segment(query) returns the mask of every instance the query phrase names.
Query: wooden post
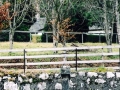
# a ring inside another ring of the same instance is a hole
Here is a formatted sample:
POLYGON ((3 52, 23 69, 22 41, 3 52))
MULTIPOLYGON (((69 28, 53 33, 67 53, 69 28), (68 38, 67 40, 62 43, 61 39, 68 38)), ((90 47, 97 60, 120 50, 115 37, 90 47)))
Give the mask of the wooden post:
POLYGON ((101 34, 99 32, 99 43, 101 43, 101 34))
POLYGON ((45 32, 46 36, 46 43, 48 43, 48 34, 46 33, 45 32))
POLYGON ((32 36, 30 31, 30 42, 32 42, 31 39, 32 41, 32 36))

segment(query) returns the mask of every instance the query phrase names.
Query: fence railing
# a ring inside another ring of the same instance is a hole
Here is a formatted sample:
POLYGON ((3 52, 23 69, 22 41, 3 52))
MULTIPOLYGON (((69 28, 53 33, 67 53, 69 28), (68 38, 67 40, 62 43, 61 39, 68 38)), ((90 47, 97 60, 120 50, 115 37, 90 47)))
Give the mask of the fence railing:
MULTIPOLYGON (((90 38, 88 36, 88 39, 87 38, 88 41, 86 41, 86 37, 83 36, 85 35, 90 36, 91 35, 97 35, 98 37, 97 36, 97 41, 95 39, 95 43, 96 42, 102 42, 103 38, 101 37, 105 36, 105 33, 101 33, 97 32, 98 33, 94 32, 89 32, 91 33, 87 32, 69 32, 69 34, 79 35, 77 34, 81 35, 80 40, 81 43, 87 42, 91 42, 91 40, 88 40, 90 38)), ((45 41, 46 43, 49 42, 49 36, 52 36, 53 32, 49 31, 44 32, 44 31, 31 32, 29 31, 22 31, 18 30, 14 32, 19 33, 26 33, 30 34, 29 42, 30 41, 31 43, 32 39, 31 41, 32 37, 32 34, 35 34, 38 35, 36 34, 40 35, 37 33, 45 34, 45 41)), ((118 43, 117 34, 118 33, 113 33, 114 39, 114 43, 118 43)), ((2 30, 2 34, 4 32, 8 32, 9 34, 9 30, 2 30)), ((92 30, 94 31, 98 31, 97 28, 96 30, 92 30)), ((9 40, 9 39, 8 38, 8 40, 9 40)), ((104 40, 104 42, 105 42, 105 41, 104 40)))
MULTIPOLYGON (((24 70, 24 73, 27 69, 27 66, 38 65, 59 65, 57 64, 61 65, 70 64, 75 64, 74 70, 75 68, 77 72, 77 70, 78 66, 76 65, 81 64, 87 64, 100 63, 98 64, 103 63, 120 63, 120 45, 116 45, 118 46, 92 46, 86 47, 88 46, 80 47, 72 47, 56 48, 46 48, 30 49, 18 49, 6 50, 8 49, 4 50, 0 50, 0 53, 12 52, 17 53, 17 52, 21 52, 24 54, 20 56, 5 56, 1 54, 0 59, 1 60, 11 60, 11 61, 15 59, 17 60, 18 59, 23 59, 24 61, 25 62, 16 63, 18 62, 14 63, 1 63, 0 66, 23 66, 24 70), (86 57, 88 56, 102 56, 100 57, 107 56, 118 56, 118 58, 109 60, 108 58, 108 60, 104 60, 103 58, 100 60, 79 60, 78 56, 79 57, 86 57), (51 62, 47 61, 41 62, 29 62, 26 60, 31 59, 35 59, 38 58, 63 58, 63 61, 57 61, 51 62), (41 54, 35 55, 27 55, 28 52, 33 52, 31 53, 38 52, 46 52, 50 51, 55 52, 53 51, 58 51, 58 53, 45 54, 39 55, 41 54), (114 52, 109 53, 106 51, 103 50, 105 49, 117 49, 112 51, 114 52), (67 61, 67 58, 71 57, 69 58, 75 58, 75 59, 71 61, 67 61), (93 52, 93 50, 96 50, 97 49, 101 50, 101 52, 93 52), (86 50, 86 53, 82 53, 82 51, 83 51, 86 50), (64 53, 59 53, 59 51, 61 51, 64 53), (72 52, 70 53, 65 53, 67 52, 72 52)), ((106 68, 120 69, 120 65, 117 66, 107 67, 106 68)), ((79 69, 83 69, 85 67, 79 67, 79 69)))

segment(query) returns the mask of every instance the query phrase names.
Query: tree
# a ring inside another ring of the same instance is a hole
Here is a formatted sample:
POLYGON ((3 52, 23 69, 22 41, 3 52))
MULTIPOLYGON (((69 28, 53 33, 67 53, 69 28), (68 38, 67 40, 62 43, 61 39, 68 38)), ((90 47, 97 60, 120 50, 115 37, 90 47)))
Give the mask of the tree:
POLYGON ((59 33, 59 37, 53 36, 56 40, 62 44, 64 48, 66 45, 66 41, 68 41, 70 39, 74 38, 74 34, 69 33, 73 31, 72 30, 70 27, 75 25, 73 24, 71 24, 71 19, 69 18, 67 18, 61 22, 60 21, 57 25, 57 27, 59 30, 58 35, 59 33))
POLYGON ((75 1, 71 0, 38 0, 39 5, 40 9, 40 12, 38 12, 42 15, 40 16, 44 16, 46 17, 48 22, 51 23, 53 34, 53 46, 56 47, 58 46, 58 39, 55 39, 60 37, 59 31, 60 32, 59 28, 61 24, 66 18, 70 18, 75 15, 77 15, 75 14, 80 12, 77 12, 81 9, 79 9, 80 7, 80 3, 82 3, 78 0, 73 0, 75 1))
POLYGON ((13 14, 11 18, 9 15, 9 14, 8 10, 11 4, 9 2, 5 2, 4 4, 0 6, 0 30, 1 30, 6 27, 8 26, 8 21, 11 20, 14 15, 13 14))
POLYGON ((31 0, 27 1, 29 0, 16 0, 12 1, 14 0, 10 0, 11 5, 12 4, 10 9, 8 9, 9 15, 11 15, 11 13, 16 13, 16 16, 15 14, 11 20, 9 20, 9 26, 10 30, 9 34, 10 48, 11 50, 13 47, 14 33, 16 29, 17 28, 22 24, 25 19, 25 17, 27 13, 30 6, 31 4, 32 6, 32 1, 31 0))
POLYGON ((88 3, 84 3, 88 5, 84 5, 87 6, 86 10, 90 12, 91 12, 91 13, 93 17, 93 21, 95 21, 92 23, 102 27, 105 32, 106 42, 107 45, 112 45, 112 41, 113 31, 113 25, 115 20, 115 16, 114 7, 115 3, 114 0, 100 0, 102 1, 96 0, 89 0, 85 1, 88 2, 88 3), (89 6, 88 4, 89 3, 89 6))
POLYGON ((119 9, 118 0, 115 0, 115 18, 116 16, 115 20, 117 31, 118 42, 120 45, 120 28, 119 24, 120 26, 119 19, 119 9))

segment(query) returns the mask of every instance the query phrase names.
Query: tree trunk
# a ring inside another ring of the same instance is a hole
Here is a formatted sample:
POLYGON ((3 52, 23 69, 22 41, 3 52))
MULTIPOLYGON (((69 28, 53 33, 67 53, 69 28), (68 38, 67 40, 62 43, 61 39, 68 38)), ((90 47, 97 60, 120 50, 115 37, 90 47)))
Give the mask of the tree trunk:
POLYGON ((57 47, 58 45, 58 41, 57 38, 58 40, 58 35, 56 30, 55 25, 52 25, 53 31, 53 47, 57 47))
POLYGON ((9 39, 10 45, 10 49, 13 49, 13 35, 11 31, 9 33, 9 39))
MULTIPOLYGON (((112 32, 111 31, 113 30, 110 30, 109 25, 107 18, 107 13, 106 0, 104 0, 104 8, 103 6, 104 14, 104 27, 106 40, 106 44, 108 45, 112 45, 112 41, 111 43, 112 39, 112 32)), ((113 50, 110 48, 108 48, 108 52, 111 52, 113 50)))
POLYGON ((116 21, 117 32, 118 42, 120 45, 120 29, 119 22, 119 18, 118 5, 118 0, 115 0, 115 9, 116 21))
POLYGON ((10 48, 11 49, 13 49, 14 35, 14 31, 16 31, 12 28, 10 28, 9 36, 10 48))
POLYGON ((56 39, 59 39, 59 35, 57 29, 57 15, 55 10, 53 8, 52 13, 52 19, 53 17, 52 23, 53 35, 53 47, 58 47, 58 40, 56 39))
POLYGON ((14 35, 11 23, 11 20, 9 20, 10 31, 9 32, 9 37, 10 47, 8 48, 13 49, 13 35, 14 35))

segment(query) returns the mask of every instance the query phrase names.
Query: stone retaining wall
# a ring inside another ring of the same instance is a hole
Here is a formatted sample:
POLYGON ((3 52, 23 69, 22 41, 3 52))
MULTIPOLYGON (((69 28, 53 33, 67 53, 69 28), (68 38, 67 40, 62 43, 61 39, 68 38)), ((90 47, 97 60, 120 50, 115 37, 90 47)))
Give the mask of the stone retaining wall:
POLYGON ((0 90, 120 90, 120 72, 108 72, 104 73, 86 72, 79 72, 75 73, 70 73, 70 77, 68 74, 63 75, 55 73, 56 74, 52 74, 42 73, 37 75, 31 76, 25 76, 24 74, 18 75, 13 76, 9 75, 1 77, 0 78, 0 90))

